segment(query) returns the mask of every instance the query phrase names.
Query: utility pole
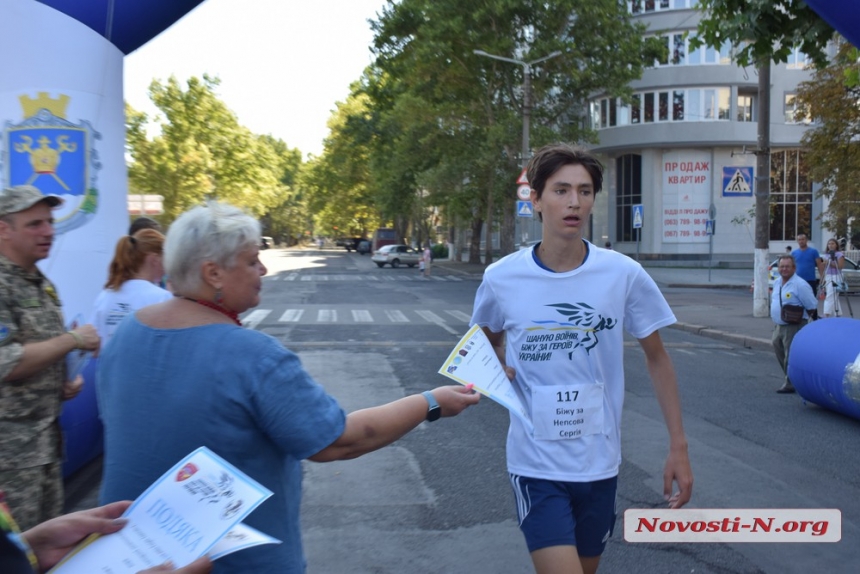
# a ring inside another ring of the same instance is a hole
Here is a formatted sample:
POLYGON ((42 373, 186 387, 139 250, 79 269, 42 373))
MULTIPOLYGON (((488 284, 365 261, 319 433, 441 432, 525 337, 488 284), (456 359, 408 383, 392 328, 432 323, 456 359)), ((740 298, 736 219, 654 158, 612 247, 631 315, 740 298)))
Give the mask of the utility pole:
MULTIPOLYGON (((531 94, 531 76, 533 66, 537 64, 558 56, 562 55, 562 51, 555 51, 543 57, 528 62, 511 58, 490 54, 482 50, 473 50, 474 54, 522 66, 523 70, 523 97, 522 116, 523 120, 522 131, 521 167, 525 168, 530 157, 530 120, 532 107, 531 94)), ((513 196, 511 201, 506 201, 503 207, 503 231, 508 231, 511 239, 511 251, 513 248, 513 239, 516 235, 515 229, 516 225, 515 204, 513 196)), ((491 230, 487 229, 488 239, 491 230)))
POLYGON ((769 317, 770 307, 768 288, 769 231, 770 223, 769 201, 770 181, 770 77, 771 65, 770 58, 759 61, 758 72, 759 79, 758 94, 758 113, 757 130, 758 142, 756 154, 755 203, 755 242, 754 265, 754 317, 769 317))

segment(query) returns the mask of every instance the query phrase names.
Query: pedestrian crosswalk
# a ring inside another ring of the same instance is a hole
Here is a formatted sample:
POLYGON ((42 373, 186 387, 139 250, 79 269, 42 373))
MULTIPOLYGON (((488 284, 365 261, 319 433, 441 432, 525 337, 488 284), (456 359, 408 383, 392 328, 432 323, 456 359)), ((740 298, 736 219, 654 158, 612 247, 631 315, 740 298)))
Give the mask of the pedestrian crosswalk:
POLYGON ((451 332, 460 332, 470 324, 470 310, 458 309, 423 309, 415 308, 393 309, 381 306, 358 308, 346 306, 296 306, 277 311, 273 309, 255 309, 242 316, 242 323, 246 328, 256 329, 263 325, 286 324, 315 324, 324 325, 337 324, 416 325, 435 325, 451 332))
POLYGON ((383 282, 460 282, 470 279, 481 279, 480 275, 473 276, 467 275, 433 275, 425 278, 417 272, 405 271, 394 271, 389 274, 331 274, 315 273, 283 272, 266 276, 262 279, 266 282, 280 281, 285 282, 334 282, 355 281, 385 283, 383 282))

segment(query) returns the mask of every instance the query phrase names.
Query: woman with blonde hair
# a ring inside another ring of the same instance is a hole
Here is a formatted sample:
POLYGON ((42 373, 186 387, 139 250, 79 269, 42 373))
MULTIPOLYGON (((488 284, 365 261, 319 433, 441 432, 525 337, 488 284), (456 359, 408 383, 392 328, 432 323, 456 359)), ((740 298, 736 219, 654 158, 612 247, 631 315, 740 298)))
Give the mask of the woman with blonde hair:
POLYGON ((164 274, 163 255, 164 235, 153 229, 143 229, 130 236, 126 235, 118 240, 115 250, 115 254, 109 266, 109 276, 104 288, 95 301, 92 322, 96 327, 101 338, 103 347, 109 342, 121 320, 127 315, 146 306, 172 299, 172 294, 158 285, 164 274))

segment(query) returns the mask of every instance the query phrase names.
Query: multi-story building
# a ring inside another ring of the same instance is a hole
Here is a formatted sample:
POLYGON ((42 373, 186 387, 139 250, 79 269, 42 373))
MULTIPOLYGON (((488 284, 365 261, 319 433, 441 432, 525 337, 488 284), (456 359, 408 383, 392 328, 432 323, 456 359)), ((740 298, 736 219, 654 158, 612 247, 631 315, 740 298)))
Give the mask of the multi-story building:
MULTIPOLYGON (((668 56, 645 71, 641 79, 633 83, 632 104, 598 95, 590 102, 591 121, 600 138, 595 149, 606 163, 605 192, 597 195, 590 236, 599 245, 610 240, 616 248, 630 254, 638 252, 641 258, 669 261, 753 265, 755 221, 753 217, 759 100, 757 69, 735 64, 729 44, 718 50, 706 47, 691 49, 690 43, 702 14, 695 0, 629 0, 629 11, 667 44, 668 56), (715 221, 714 234, 708 235, 708 219, 715 221), (641 211, 634 211, 633 205, 642 205, 641 211)), ((770 105, 771 164, 770 253, 784 253, 786 246, 796 247, 796 233, 806 232, 815 246, 822 246, 824 238, 819 219, 823 203, 813 195, 813 182, 808 178, 799 141, 807 125, 794 119, 796 85, 812 77, 804 55, 796 50, 787 64, 772 65, 770 105)))

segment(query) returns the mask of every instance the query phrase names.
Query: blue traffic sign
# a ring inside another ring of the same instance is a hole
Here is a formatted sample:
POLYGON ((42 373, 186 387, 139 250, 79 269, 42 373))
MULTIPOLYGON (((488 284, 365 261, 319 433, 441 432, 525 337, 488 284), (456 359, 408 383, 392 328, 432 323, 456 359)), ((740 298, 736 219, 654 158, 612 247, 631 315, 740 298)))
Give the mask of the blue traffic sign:
POLYGON ((706 235, 714 235, 715 233, 715 220, 713 219, 709 219, 707 220, 706 221, 706 235))
POLYGON ((632 212, 633 228, 635 229, 642 228, 643 224, 644 214, 643 204, 633 204, 632 207, 632 212))
POLYGON ((533 209, 531 201, 521 201, 517 200, 517 215, 520 217, 533 217, 533 209))

